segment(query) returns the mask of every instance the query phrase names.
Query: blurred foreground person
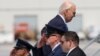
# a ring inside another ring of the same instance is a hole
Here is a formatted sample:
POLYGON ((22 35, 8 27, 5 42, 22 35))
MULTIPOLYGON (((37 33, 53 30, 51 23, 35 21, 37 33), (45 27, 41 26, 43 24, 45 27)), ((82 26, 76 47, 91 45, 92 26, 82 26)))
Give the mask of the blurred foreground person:
POLYGON ((22 46, 24 47, 15 47, 12 51, 10 55, 11 56, 30 56, 29 51, 25 48, 27 47, 22 46))
POLYGON ((16 46, 14 48, 11 52, 10 56, 31 56, 30 51, 32 48, 32 47, 29 43, 24 41, 25 40, 18 39, 17 42, 16 46))
POLYGON ((65 33, 61 40, 62 44, 61 42, 63 51, 67 53, 67 55, 65 56, 86 56, 86 55, 83 51, 79 46, 79 38, 76 32, 70 31, 69 31, 65 33))

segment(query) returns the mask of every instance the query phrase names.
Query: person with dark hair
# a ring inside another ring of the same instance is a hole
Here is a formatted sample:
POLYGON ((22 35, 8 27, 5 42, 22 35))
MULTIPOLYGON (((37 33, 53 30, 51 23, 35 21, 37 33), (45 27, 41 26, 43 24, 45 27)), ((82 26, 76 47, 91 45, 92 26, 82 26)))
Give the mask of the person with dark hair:
POLYGON ((28 49, 26 47, 22 46, 18 47, 14 47, 14 48, 11 52, 10 56, 31 56, 28 49))
POLYGON ((43 40, 44 43, 40 46, 44 46, 43 47, 42 51, 43 49, 43 56, 48 56, 48 53, 49 55, 52 50, 49 44, 48 46, 46 43, 47 40, 46 31, 47 30, 45 26, 41 31, 41 35, 42 37, 40 43, 43 39, 44 41, 43 40))
POLYGON ((42 38, 41 39, 37 44, 36 48, 33 48, 33 52, 35 56, 65 56, 66 54, 62 51, 60 43, 61 38, 64 33, 62 30, 64 28, 59 29, 55 28, 48 24, 45 26, 46 27, 42 29, 41 34, 42 38))
POLYGON ((32 47, 33 56, 48 56, 48 55, 51 51, 51 49, 49 45, 46 45, 47 38, 46 33, 46 27, 43 27, 41 31, 41 38, 33 48, 32 47))
POLYGON ((46 35, 47 39, 46 44, 50 46, 51 47, 51 51, 49 55, 47 56, 65 56, 67 54, 63 52, 60 44, 62 44, 60 42, 61 38, 64 33, 62 30, 63 28, 62 29, 58 29, 53 27, 48 24, 46 26, 47 31, 46 29, 46 35))
POLYGON ((35 56, 48 56, 48 55, 51 51, 51 47, 48 45, 46 45, 47 38, 46 33, 46 27, 42 27, 44 28, 41 30, 41 38, 37 44, 35 48, 33 48, 33 52, 35 56), (35 53, 35 51, 36 51, 36 52, 35 53))
POLYGON ((18 38, 16 45, 12 51, 11 52, 10 56, 31 56, 30 51, 32 48, 32 46, 27 42, 23 40, 19 39, 18 38))
POLYGON ((65 56, 86 56, 86 55, 83 51, 79 46, 79 37, 76 32, 72 31, 67 31, 64 35, 61 40, 61 43, 63 51, 67 53, 67 55, 65 56))

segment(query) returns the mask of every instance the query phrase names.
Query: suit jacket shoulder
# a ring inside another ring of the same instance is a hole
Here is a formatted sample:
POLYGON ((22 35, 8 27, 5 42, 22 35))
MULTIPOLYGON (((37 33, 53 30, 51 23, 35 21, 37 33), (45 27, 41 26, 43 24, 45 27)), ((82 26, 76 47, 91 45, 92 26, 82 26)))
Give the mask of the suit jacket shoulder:
POLYGON ((63 29, 61 28, 65 29, 62 31, 68 31, 68 27, 67 26, 63 20, 58 14, 57 16, 52 19, 48 22, 48 26, 49 24, 51 26, 52 24, 52 27, 59 29, 63 29), (62 27, 59 27, 60 26, 62 27))
POLYGON ((51 56, 66 56, 66 53, 63 52, 61 46, 59 44, 59 46, 55 48, 52 54, 53 55, 48 55, 51 56))
POLYGON ((70 52, 68 56, 86 56, 86 55, 83 50, 78 47, 75 48, 75 49, 70 52))

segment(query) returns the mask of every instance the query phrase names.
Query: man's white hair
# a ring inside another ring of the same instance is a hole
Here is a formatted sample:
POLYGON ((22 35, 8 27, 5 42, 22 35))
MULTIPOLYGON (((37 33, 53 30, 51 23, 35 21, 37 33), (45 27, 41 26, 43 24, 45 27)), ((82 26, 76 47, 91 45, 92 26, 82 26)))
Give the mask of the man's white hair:
POLYGON ((75 4, 68 0, 67 0, 60 6, 59 11, 59 13, 65 10, 69 9, 74 6, 75 6, 75 4))

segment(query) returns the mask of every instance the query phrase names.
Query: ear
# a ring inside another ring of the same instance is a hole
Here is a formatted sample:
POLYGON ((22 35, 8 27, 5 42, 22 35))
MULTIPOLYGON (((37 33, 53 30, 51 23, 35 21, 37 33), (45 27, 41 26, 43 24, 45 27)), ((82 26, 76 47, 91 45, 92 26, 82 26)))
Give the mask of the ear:
POLYGON ((26 54, 28 52, 25 48, 24 51, 26 54))
POLYGON ((68 10, 64 10, 64 15, 65 17, 67 13, 67 16, 70 11, 68 10))
POLYGON ((28 55, 29 55, 29 51, 26 50, 24 53, 25 56, 28 55))
POLYGON ((69 39, 69 47, 71 47, 72 43, 71 39, 70 41, 69 39))

